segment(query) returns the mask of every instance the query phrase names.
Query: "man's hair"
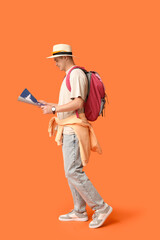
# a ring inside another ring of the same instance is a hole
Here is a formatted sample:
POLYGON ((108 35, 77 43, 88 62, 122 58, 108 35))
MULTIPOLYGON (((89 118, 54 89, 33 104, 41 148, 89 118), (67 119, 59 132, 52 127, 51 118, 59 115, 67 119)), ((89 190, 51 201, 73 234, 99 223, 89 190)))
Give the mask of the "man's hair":
POLYGON ((74 62, 73 57, 71 56, 61 56, 62 59, 64 57, 69 59, 67 60, 74 62))
POLYGON ((58 57, 62 59, 63 58, 68 58, 69 60, 74 62, 73 57, 71 56, 60 56, 58 57))
POLYGON ((70 58, 68 59, 73 61, 73 57, 71 56, 67 56, 65 57, 70 58))

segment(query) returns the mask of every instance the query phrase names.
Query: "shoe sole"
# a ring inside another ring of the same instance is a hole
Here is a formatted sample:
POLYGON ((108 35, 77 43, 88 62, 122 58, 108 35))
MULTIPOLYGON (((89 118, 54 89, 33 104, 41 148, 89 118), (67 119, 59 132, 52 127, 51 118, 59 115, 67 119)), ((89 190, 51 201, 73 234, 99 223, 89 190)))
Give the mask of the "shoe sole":
POLYGON ((90 226, 89 224, 89 228, 97 228, 103 225, 103 224, 106 220, 113 210, 113 208, 111 206, 108 212, 103 220, 100 224, 95 226, 90 226))
POLYGON ((72 219, 74 218, 70 219, 63 219, 59 217, 59 220, 62 221, 88 221, 88 218, 81 218, 83 219, 78 218, 72 219))

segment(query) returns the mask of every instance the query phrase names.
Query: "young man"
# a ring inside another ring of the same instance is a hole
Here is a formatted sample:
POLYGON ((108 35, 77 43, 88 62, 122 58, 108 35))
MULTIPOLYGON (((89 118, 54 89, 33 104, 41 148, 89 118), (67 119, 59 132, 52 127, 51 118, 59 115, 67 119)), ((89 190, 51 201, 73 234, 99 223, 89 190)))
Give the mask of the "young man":
MULTIPOLYGON (((59 216, 59 221, 88 221, 88 216, 86 210, 86 202, 95 212, 92 217, 93 219, 88 226, 91 228, 96 228, 101 226, 110 214, 112 211, 112 207, 107 204, 104 201, 88 178, 82 168, 88 163, 90 149, 92 149, 91 142, 96 138, 90 125, 85 117, 83 105, 87 95, 88 89, 88 81, 86 75, 82 70, 77 68, 71 71, 70 78, 71 91, 69 91, 66 85, 66 77, 64 79, 61 86, 59 97, 59 104, 49 103, 39 100, 46 105, 41 106, 44 114, 53 114, 57 113, 58 118, 53 118, 51 121, 51 126, 55 120, 58 125, 58 131, 57 135, 60 136, 59 132, 61 132, 61 139, 64 162, 65 175, 72 193, 74 204, 74 209, 67 214, 59 216), (78 110, 78 118, 75 111, 78 110), (90 141, 91 136, 94 138, 90 141)), ((61 71, 65 71, 67 76, 68 73, 75 65, 73 58, 71 46, 66 44, 58 44, 53 46, 53 55, 47 58, 53 58, 57 66, 61 71)), ((100 152, 100 146, 96 144, 93 149, 100 152)))

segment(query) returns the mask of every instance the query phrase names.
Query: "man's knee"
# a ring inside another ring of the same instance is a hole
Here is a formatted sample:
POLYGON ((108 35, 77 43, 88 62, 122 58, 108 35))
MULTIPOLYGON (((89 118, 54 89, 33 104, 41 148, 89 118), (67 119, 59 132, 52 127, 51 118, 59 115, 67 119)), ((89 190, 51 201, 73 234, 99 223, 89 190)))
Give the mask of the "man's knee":
POLYGON ((68 179, 73 178, 75 173, 72 171, 66 171, 65 173, 65 177, 68 179))
POLYGON ((88 180, 87 179, 87 177, 84 171, 81 170, 83 169, 76 169, 73 171, 66 171, 65 174, 66 178, 71 181, 79 181, 77 182, 82 181, 88 180))
POLYGON ((77 179, 80 175, 80 171, 76 169, 73 171, 74 170, 71 171, 67 170, 69 171, 65 171, 65 177, 68 179, 77 179))

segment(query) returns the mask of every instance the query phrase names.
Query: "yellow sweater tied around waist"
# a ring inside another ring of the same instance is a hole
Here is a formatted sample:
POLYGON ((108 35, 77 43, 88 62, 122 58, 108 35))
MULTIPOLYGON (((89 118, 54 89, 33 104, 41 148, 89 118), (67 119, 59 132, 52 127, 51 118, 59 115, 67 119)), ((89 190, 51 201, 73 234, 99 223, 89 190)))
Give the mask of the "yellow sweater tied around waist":
POLYGON ((51 118, 49 122, 48 132, 50 137, 55 135, 56 129, 55 129, 58 124, 58 127, 57 132, 55 140, 59 146, 60 145, 62 144, 63 133, 63 130, 64 126, 72 127, 79 141, 79 143, 81 159, 83 166, 86 166, 89 160, 91 150, 100 154, 102 154, 102 151, 95 134, 92 126, 87 120, 84 113, 80 113, 78 119, 76 115, 76 114, 69 117, 61 120, 56 117, 51 118))

